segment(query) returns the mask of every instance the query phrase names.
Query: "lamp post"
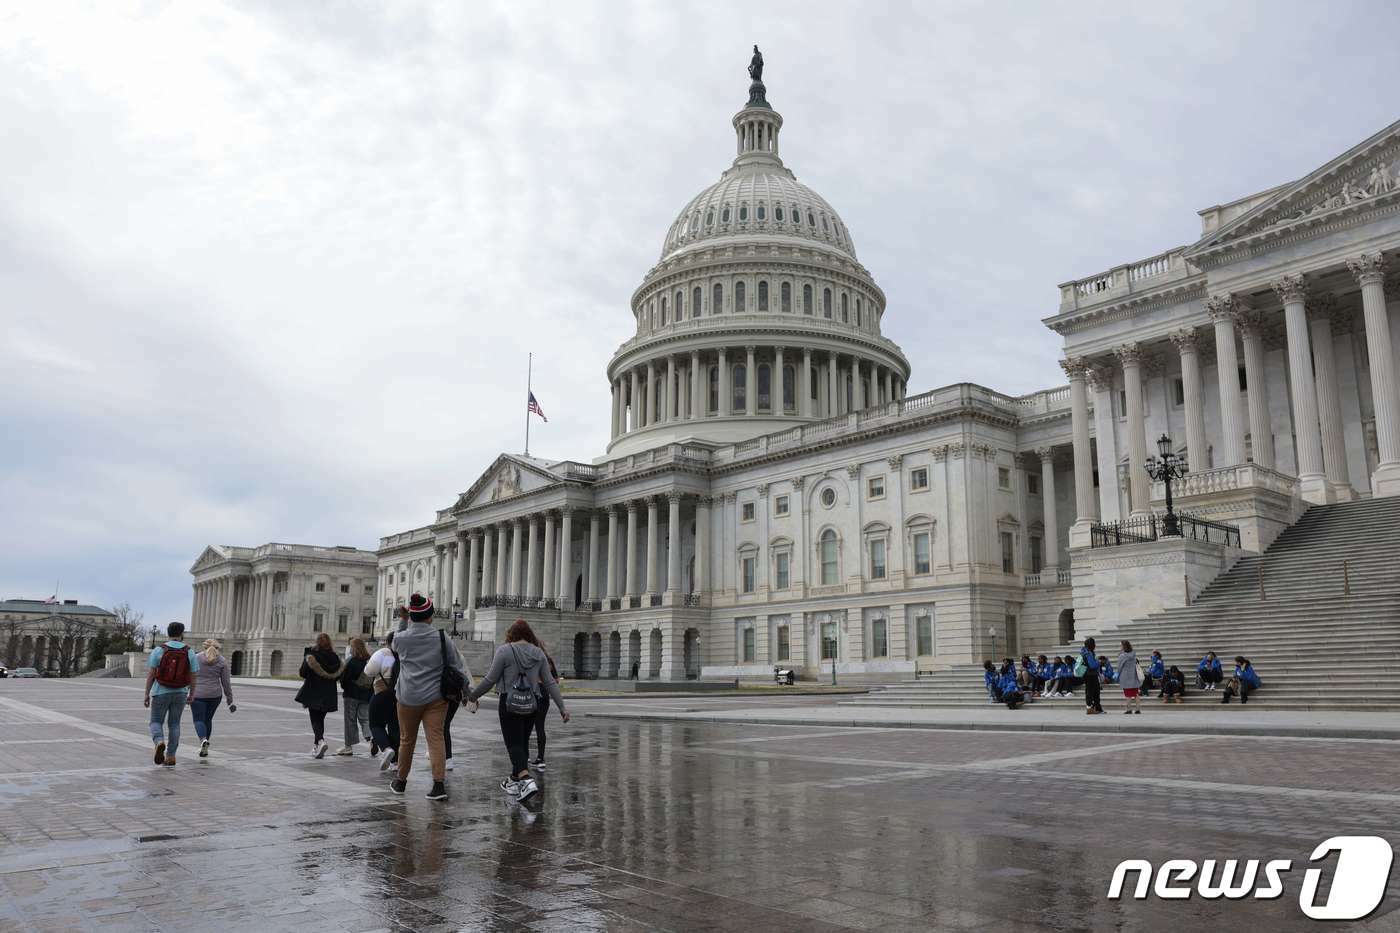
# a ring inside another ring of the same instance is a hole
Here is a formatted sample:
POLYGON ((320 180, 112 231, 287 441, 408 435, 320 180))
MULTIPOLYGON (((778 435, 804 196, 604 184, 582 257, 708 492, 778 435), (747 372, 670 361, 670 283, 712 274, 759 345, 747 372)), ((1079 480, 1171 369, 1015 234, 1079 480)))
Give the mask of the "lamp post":
POLYGON ((454 638, 458 636, 458 622, 462 617, 462 607, 460 601, 454 599, 451 609, 452 619, 452 625, 451 634, 454 638))
POLYGON ((1184 477, 1188 471, 1187 459, 1174 453, 1170 437, 1163 433, 1157 441, 1158 455, 1147 459, 1145 468, 1151 480, 1164 482, 1166 513, 1163 520, 1163 536, 1180 536, 1179 522, 1173 508, 1172 481, 1184 477))

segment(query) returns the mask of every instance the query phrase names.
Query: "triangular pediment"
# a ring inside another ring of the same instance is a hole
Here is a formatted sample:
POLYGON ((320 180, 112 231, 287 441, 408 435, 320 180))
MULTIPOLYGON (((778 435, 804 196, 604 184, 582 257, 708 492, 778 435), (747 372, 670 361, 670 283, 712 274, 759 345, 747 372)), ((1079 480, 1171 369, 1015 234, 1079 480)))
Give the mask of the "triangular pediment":
POLYGON ((1397 122, 1294 182, 1279 186, 1239 216, 1206 234, 1185 252, 1189 260, 1262 236, 1272 236, 1329 224, 1338 219, 1379 206, 1400 206, 1400 122, 1397 122))
POLYGON ((191 567, 190 573, 196 573, 208 567, 228 560, 228 553, 217 546, 210 545, 206 547, 191 567))
POLYGON ((527 459, 503 453, 458 500, 452 508, 453 512, 489 504, 527 494, 558 484, 561 480, 545 466, 527 459))

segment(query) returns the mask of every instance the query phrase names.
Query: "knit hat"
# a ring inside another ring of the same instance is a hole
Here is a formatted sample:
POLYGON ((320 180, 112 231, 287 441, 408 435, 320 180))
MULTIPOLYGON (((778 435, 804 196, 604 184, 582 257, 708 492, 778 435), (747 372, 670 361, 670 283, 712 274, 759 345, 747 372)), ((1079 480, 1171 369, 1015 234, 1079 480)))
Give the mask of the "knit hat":
POLYGON ((432 620, 434 613, 434 607, 431 599, 415 592, 409 600, 409 611, 411 622, 426 622, 432 620))

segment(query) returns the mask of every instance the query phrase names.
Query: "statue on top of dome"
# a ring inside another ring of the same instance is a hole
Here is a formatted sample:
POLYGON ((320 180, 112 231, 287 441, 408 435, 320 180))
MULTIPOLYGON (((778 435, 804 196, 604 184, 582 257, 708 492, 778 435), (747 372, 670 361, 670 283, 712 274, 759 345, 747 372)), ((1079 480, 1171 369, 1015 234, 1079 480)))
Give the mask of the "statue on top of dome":
POLYGON ((756 43, 753 47, 753 55, 748 70, 751 79, 756 83, 762 83, 762 75, 764 64, 762 55, 756 43))
POLYGON ((750 85, 748 107, 759 107, 767 109, 772 109, 766 99, 766 89, 762 81, 762 75, 764 64, 763 57, 757 46, 754 45, 752 58, 748 68, 748 72, 752 80, 750 85))

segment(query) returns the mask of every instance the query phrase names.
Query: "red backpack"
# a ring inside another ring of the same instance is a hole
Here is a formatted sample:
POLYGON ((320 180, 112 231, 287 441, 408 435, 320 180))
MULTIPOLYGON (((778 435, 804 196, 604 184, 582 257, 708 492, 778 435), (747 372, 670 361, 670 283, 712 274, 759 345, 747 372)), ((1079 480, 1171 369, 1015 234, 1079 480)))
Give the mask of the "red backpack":
POLYGON ((162 655, 156 669, 156 680, 161 686, 169 688, 181 688, 191 686, 193 681, 187 647, 176 649, 166 645, 162 651, 162 655))

